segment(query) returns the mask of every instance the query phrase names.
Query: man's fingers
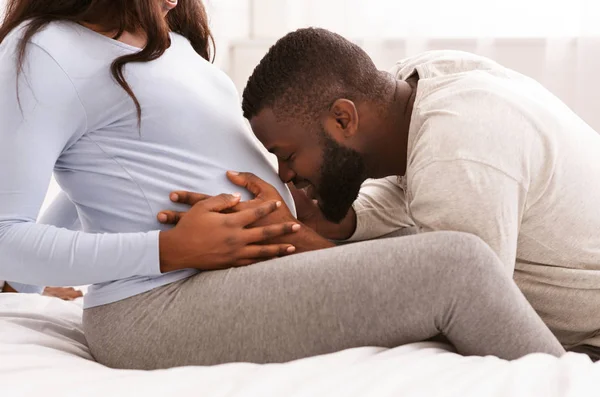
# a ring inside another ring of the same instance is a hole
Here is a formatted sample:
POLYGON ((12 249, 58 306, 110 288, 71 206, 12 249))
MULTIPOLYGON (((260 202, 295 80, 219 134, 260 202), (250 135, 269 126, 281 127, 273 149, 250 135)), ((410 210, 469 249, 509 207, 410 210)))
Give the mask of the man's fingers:
POLYGON ((186 191, 175 191, 170 194, 171 201, 192 206, 199 202, 207 199, 213 197, 211 196, 199 193, 186 191))
POLYGON ((226 173, 230 181, 238 186, 245 188, 256 196, 257 196, 264 192, 268 189, 272 188, 272 186, 255 175, 250 173, 243 172, 241 173, 230 171, 226 173))
POLYGON ((252 208, 247 209, 237 212, 234 216, 237 224, 243 226, 247 226, 259 220, 272 213, 282 206, 282 201, 271 201, 252 208))
POLYGON ((182 212, 166 210, 160 212, 157 217, 158 221, 163 224, 177 224, 186 213, 187 212, 182 212))
POLYGON ((287 244, 274 244, 272 245, 249 245, 244 248, 241 252, 239 256, 244 259, 267 259, 274 258, 287 255, 294 253, 296 249, 293 245, 287 244))
POLYGON ((301 225, 293 222, 287 223, 267 226, 263 227, 259 227, 248 229, 245 234, 248 242, 251 243, 257 243, 274 238, 295 233, 301 229, 301 225))
POLYGON ((241 198, 241 194, 235 193, 237 194, 220 194, 220 195, 208 198, 198 203, 198 205, 201 205, 209 211, 216 212, 220 212, 228 209, 233 207, 239 203, 241 198))

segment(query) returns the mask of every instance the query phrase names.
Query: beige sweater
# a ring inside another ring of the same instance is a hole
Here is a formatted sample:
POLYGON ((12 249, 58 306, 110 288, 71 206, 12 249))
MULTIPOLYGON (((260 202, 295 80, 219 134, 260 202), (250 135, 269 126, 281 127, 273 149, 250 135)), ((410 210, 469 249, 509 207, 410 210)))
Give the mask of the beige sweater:
POLYGON ((534 307, 565 346, 569 347, 580 344, 600 345, 600 136, 564 104, 538 83, 487 59, 464 53, 446 51, 426 53, 399 63, 392 72, 399 79, 407 79, 416 69, 420 78, 410 129, 406 176, 367 181, 354 207, 358 216, 357 229, 352 240, 373 238, 403 227, 416 225, 419 231, 452 230, 468 232, 479 236, 492 247, 534 307))

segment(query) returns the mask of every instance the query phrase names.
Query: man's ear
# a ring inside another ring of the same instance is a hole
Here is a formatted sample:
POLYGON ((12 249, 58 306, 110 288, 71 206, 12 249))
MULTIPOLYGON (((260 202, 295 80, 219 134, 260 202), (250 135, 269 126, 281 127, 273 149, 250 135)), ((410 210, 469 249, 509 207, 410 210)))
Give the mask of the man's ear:
POLYGON ((338 99, 332 105, 327 115, 327 120, 325 124, 326 129, 336 140, 341 141, 354 137, 358 129, 359 118, 356 106, 352 101, 345 99, 338 99))

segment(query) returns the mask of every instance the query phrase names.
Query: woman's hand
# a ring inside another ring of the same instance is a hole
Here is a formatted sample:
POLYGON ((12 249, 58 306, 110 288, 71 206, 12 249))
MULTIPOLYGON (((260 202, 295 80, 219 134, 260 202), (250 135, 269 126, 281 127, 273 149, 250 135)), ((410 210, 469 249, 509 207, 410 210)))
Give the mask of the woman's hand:
POLYGON ((54 297, 67 301, 71 301, 84 296, 83 295, 82 291, 76 289, 71 287, 46 287, 43 292, 43 295, 47 296, 54 297))
MULTIPOLYGON (((159 221, 166 223, 164 219, 165 213, 177 219, 176 225, 173 229, 161 232, 159 239, 161 272, 166 272, 189 268, 212 270, 249 265, 256 262, 293 253, 296 248, 290 243, 276 243, 265 245, 259 243, 281 236, 294 233, 300 229, 300 225, 292 219, 281 222, 271 223, 267 226, 256 226, 257 222, 275 212, 283 205, 280 200, 268 200, 236 212, 223 213, 239 204, 241 196, 222 194, 214 197, 197 195, 194 204, 184 217, 179 213, 168 211, 161 212, 158 217, 159 221)), ((184 191, 172 194, 171 200, 178 202, 187 198, 184 191)))
MULTIPOLYGON (((253 194, 255 198, 245 202, 239 202, 235 205, 223 211, 229 213, 244 211, 262 206, 269 202, 278 202, 283 203, 283 199, 277 190, 273 186, 251 173, 240 173, 228 172, 227 177, 236 185, 245 188, 253 194)), ((284 203, 274 211, 262 217, 252 224, 252 227, 273 225, 283 223, 299 223, 284 203)), ((192 206, 211 197, 200 193, 184 191, 178 191, 171 194, 172 201, 182 204, 186 204, 192 206)), ((159 222, 167 224, 177 224, 188 212, 166 211, 161 211, 158 216, 159 222)))
MULTIPOLYGON (((303 252, 331 247, 335 245, 323 238, 314 231, 306 227, 301 226, 284 203, 276 210, 252 223, 252 227, 267 227, 271 225, 297 223, 299 232, 292 235, 283 235, 273 236, 263 242, 270 244, 281 244, 285 243, 292 244, 295 248, 295 252, 303 252)), ((274 200, 282 203, 282 199, 277 189, 253 174, 249 173, 243 173, 229 172, 227 175, 231 182, 250 191, 256 197, 252 200, 239 203, 224 210, 228 212, 242 212, 262 206, 274 200)), ((171 194, 171 200, 181 204, 196 205, 209 199, 210 196, 197 193, 181 191, 171 194)), ((191 212, 162 211, 158 216, 159 221, 166 224, 178 224, 188 216, 191 212)))

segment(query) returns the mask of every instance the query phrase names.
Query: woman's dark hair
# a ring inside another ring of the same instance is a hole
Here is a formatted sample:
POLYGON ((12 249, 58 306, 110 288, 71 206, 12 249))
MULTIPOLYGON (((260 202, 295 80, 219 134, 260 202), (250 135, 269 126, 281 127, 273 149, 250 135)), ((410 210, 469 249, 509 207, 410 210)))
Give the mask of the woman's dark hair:
POLYGON ((142 31, 146 34, 147 44, 141 51, 120 57, 114 60, 111 66, 111 71, 114 78, 133 100, 137 110, 138 120, 141 120, 141 107, 135 95, 124 77, 124 67, 127 63, 152 61, 160 57, 170 45, 169 30, 180 34, 188 39, 196 52, 207 60, 211 60, 214 40, 208 25, 208 19, 205 8, 201 0, 179 0, 179 4, 164 17, 161 0, 8 0, 5 17, 0 27, 0 44, 8 34, 24 22, 28 21, 18 52, 17 69, 20 73, 22 69, 26 46, 32 36, 52 21, 69 21, 90 24, 101 27, 103 31, 117 32, 113 38, 117 39, 125 32, 133 32, 142 31))

